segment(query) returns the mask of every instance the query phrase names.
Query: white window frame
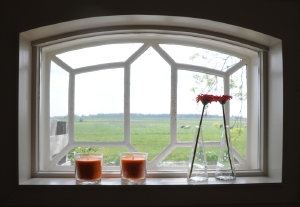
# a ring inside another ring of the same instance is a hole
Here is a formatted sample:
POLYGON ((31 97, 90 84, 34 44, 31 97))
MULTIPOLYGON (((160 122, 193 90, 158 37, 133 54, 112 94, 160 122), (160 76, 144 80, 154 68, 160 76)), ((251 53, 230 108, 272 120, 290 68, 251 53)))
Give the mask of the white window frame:
MULTIPOLYGON (((33 163, 37 163, 37 154, 38 148, 37 149, 38 142, 38 140, 34 139, 33 139, 32 144, 33 150, 34 148, 33 153, 31 157, 33 162, 33 163)), ((274 97, 274 94, 270 93, 269 94, 267 99, 266 90, 267 92, 266 88, 263 92, 262 90, 262 96, 265 98, 261 100, 261 105, 264 106, 268 104, 268 99, 274 97)), ((262 112, 261 122, 264 123, 268 123, 265 121, 269 120, 271 122, 270 118, 270 112, 269 114, 266 110, 262 112)), ((34 106, 33 109, 33 116, 34 118, 37 113, 36 108, 37 103, 36 100, 39 100, 35 97, 37 94, 35 90, 33 94, 33 99, 34 101, 32 105, 34 106)), ((262 165, 262 171, 259 172, 261 176, 267 172, 266 166, 266 156, 263 156, 262 165)), ((251 44, 250 43, 249 48, 253 49, 254 48, 259 48, 259 50, 268 50, 268 48, 259 44, 251 44)), ((269 128, 265 126, 264 127, 261 131, 262 136, 268 135, 270 131, 270 126, 269 128)), ((269 62, 273 63, 274 62, 272 58, 266 52, 262 52, 260 57, 264 57, 268 56, 269 58, 269 62)), ((269 147, 265 144, 267 143, 267 139, 262 139, 264 140, 260 143, 262 148, 264 148, 269 147)), ((46 176, 51 177, 51 175, 42 173, 40 174, 38 173, 34 175, 37 177, 44 177, 46 176)), ((39 44, 42 46, 41 42, 44 42, 44 40, 37 40, 39 41, 34 41, 33 40, 32 45, 36 46, 35 45, 39 44)), ((34 172, 38 172, 38 169, 37 165, 33 164, 32 167, 32 171, 34 172)), ((33 50, 33 56, 38 59, 38 50, 33 50)), ((197 35, 202 36, 207 36, 207 33, 206 33, 202 31, 197 35)), ((33 135, 37 135, 37 130, 39 130, 34 127, 32 133, 33 135)), ((281 115, 282 110, 275 114, 271 115, 276 117, 281 115)), ((63 38, 76 38, 73 35, 69 36, 70 35, 64 36, 63 34, 63 38)), ((265 64, 261 65, 266 66, 268 65, 264 63, 266 62, 266 58, 259 59, 265 64)), ((51 38, 46 42, 50 42, 54 43, 56 37, 53 38, 55 39, 51 38)), ((261 84, 266 85, 270 84, 270 82, 266 81, 262 81, 261 84)), ((239 42, 234 42, 239 45, 244 46, 246 41, 241 43, 238 41, 239 42)), ((222 36, 217 35, 213 38, 216 39, 222 39, 222 36)), ((33 120, 32 125, 36 127, 37 121, 37 120, 33 120)), ((38 88, 34 84, 39 84, 37 82, 33 82, 33 89, 34 89, 38 88)), ((280 46, 275 45, 274 47, 278 47, 274 51, 277 52, 276 50, 279 46, 279 50, 281 49, 280 46)), ((109 30, 107 30, 103 33, 107 33, 112 32, 109 30)), ((265 68, 262 73, 267 73, 265 68)), ((263 153, 265 154, 267 153, 266 149, 263 153)), ((228 42, 232 42, 232 40, 227 40, 228 42)), ((33 74, 36 72, 32 70, 33 74)), ((103 31, 103 28, 99 30, 103 31)), ((195 31, 193 31, 193 34, 195 34, 195 31)), ((138 27, 137 32, 140 28, 138 27)), ((131 26, 127 27, 125 28, 131 28, 129 27, 131 26)), ((96 33, 98 32, 100 31, 96 31, 96 33)), ((269 108, 269 110, 273 110, 269 108)), ((67 177, 70 176, 69 174, 67 177)), ((212 38, 212 36, 209 37, 212 38)), ((83 34, 85 33, 84 31, 83 34)), ((280 142, 280 137, 279 140, 280 142)))
MULTIPOLYGON (((256 111, 259 113, 249 113, 247 136, 247 142, 248 146, 246 159, 241 156, 237 151, 233 151, 234 156, 240 164, 235 167, 241 173, 257 173, 259 149, 258 142, 260 138, 258 134, 260 126, 256 125, 261 116, 257 108, 259 99, 258 90, 256 79, 258 79, 257 66, 258 53, 263 49, 257 49, 254 51, 228 44, 210 40, 206 38, 197 38, 188 33, 179 35, 177 31, 171 31, 169 35, 165 30, 150 33, 149 31, 140 30, 137 35, 134 31, 122 32, 115 30, 116 35, 112 34, 108 35, 101 35, 90 38, 84 38, 74 41, 68 41, 58 44, 59 39, 54 46, 48 46, 46 41, 43 47, 35 46, 41 56, 42 67, 37 69, 37 73, 40 73, 40 81, 41 91, 39 94, 40 99, 39 110, 40 130, 38 139, 39 141, 39 171, 49 171, 49 173, 57 171, 74 171, 74 166, 57 166, 56 163, 61 159, 74 147, 85 146, 100 147, 111 146, 124 147, 132 151, 136 151, 130 142, 130 124, 129 99, 130 81, 129 71, 132 63, 149 48, 151 47, 171 66, 171 83, 172 87, 171 92, 171 111, 176 111, 177 93, 177 70, 186 70, 214 74, 224 78, 224 94, 230 94, 229 83, 230 75, 245 66, 248 68, 247 73, 248 86, 250 94, 247 100, 251 111, 256 111), (78 142, 74 141, 74 105, 75 75, 80 74, 114 68, 124 68, 125 79, 124 125, 124 141, 116 142, 78 142), (52 61, 69 73, 69 107, 68 132, 69 140, 67 146, 49 162, 50 152, 49 154, 50 145, 49 138, 44 136, 49 134, 50 107, 48 99, 49 95, 50 62, 52 61), (72 50, 76 50, 88 47, 120 43, 130 43, 132 42, 143 43, 143 45, 124 62, 115 62, 96 65, 73 69, 57 57, 56 55, 72 50), (197 47, 220 52, 240 58, 240 62, 225 71, 219 71, 204 67, 179 63, 176 63, 169 54, 162 49, 158 44, 173 44, 197 47)), ((171 135, 169 145, 156 157, 148 165, 148 169, 166 174, 172 172, 175 177, 174 169, 166 168, 155 166, 161 161, 173 150, 177 147, 191 147, 193 142, 181 142, 177 140, 177 113, 171 113, 170 122, 171 135)), ((106 166, 103 173, 111 175, 119 173, 119 168, 106 166)), ((205 142, 206 147, 215 147, 219 142, 205 142)), ((209 166, 209 175, 214 176, 214 166, 209 166)), ((180 175, 184 174, 185 169, 179 166, 177 170, 180 175)), ((229 103, 226 105, 227 117, 229 117, 229 103)), ((157 172, 154 174, 158 176, 157 172)))

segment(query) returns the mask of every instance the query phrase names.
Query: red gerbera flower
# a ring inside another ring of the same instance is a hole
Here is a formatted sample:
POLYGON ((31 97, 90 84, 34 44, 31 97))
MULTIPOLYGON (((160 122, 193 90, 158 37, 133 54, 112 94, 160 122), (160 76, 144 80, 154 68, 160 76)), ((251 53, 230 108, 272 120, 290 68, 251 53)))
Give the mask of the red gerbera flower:
POLYGON ((215 96, 215 101, 217 101, 222 104, 225 104, 227 100, 233 99, 232 98, 232 96, 228 95, 223 95, 221 96, 215 96))
POLYGON ((196 100, 197 104, 200 100, 204 106, 205 105, 212 102, 212 101, 216 101, 215 96, 210 94, 199 94, 196 98, 196 100))

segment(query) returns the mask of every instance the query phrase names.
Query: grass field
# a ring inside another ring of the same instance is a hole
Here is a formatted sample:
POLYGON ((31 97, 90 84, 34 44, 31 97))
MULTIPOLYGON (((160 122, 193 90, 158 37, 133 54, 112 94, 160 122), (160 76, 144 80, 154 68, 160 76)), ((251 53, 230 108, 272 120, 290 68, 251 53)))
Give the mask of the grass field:
MULTIPOLYGON (((137 150, 149 153, 149 162, 168 145, 170 141, 170 122, 168 118, 131 118, 131 142, 137 150)), ((75 141, 123 141, 123 118, 85 118, 83 122, 75 121, 75 141)), ((193 118, 181 118, 177 120, 177 137, 178 141, 193 141, 195 126, 199 125, 199 119, 193 118), (185 126, 190 125, 190 129, 184 129, 180 126, 185 126)), ((216 127, 217 123, 222 124, 222 118, 204 118, 202 125, 204 141, 220 141, 222 130, 216 127)), ((105 162, 107 165, 117 163, 119 163, 119 153, 129 150, 120 147, 92 148, 83 147, 72 150, 73 151, 100 151, 104 153, 105 157, 105 162)), ((238 134, 238 130, 231 131, 232 143, 235 149, 244 157, 246 152, 246 128, 239 128, 242 130, 239 137, 238 134)), ((186 148, 178 148, 166 157, 164 161, 188 161, 190 155, 191 149, 190 147, 186 148)), ((216 160, 218 149, 210 147, 211 148, 206 148, 207 158, 208 160, 216 160)), ((246 126, 246 121, 245 119, 241 124, 241 126, 246 126)))

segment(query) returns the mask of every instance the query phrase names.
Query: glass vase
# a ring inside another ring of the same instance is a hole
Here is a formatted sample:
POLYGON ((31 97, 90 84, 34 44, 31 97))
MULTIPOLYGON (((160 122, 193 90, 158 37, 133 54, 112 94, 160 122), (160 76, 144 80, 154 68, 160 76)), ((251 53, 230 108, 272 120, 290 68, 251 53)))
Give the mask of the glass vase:
POLYGON ((235 167, 233 154, 232 149, 232 145, 230 133, 230 128, 231 127, 227 126, 222 128, 222 134, 220 143, 218 159, 216 167, 215 178, 221 180, 234 180, 236 177, 235 167), (227 136, 226 138, 226 134, 227 132, 227 136))
POLYGON ((187 180, 189 184, 199 184, 208 180, 206 156, 203 138, 202 128, 200 127, 199 137, 197 140, 197 136, 199 127, 197 125, 195 128, 194 139, 190 156, 187 175, 187 180))

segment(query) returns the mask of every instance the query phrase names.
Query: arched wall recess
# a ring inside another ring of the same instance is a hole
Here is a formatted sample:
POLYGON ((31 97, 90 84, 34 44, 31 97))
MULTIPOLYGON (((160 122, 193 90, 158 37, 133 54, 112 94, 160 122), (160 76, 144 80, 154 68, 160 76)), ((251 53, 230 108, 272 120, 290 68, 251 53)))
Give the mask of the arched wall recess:
MULTIPOLYGON (((21 42, 28 46, 28 44, 34 47, 42 47, 48 45, 53 45, 54 49, 56 44, 61 43, 67 44, 82 37, 89 39, 97 38, 99 34, 108 36, 113 34, 117 36, 129 33, 145 33, 145 34, 154 32, 171 35, 183 36, 188 34, 196 39, 203 38, 210 42, 219 41, 227 43, 257 51, 262 51, 265 56, 267 51, 270 53, 275 52, 280 52, 280 40, 276 38, 243 28, 207 20, 201 20, 190 18, 181 17, 134 15, 130 15, 127 16, 96 17, 51 25, 21 33, 21 42)), ((27 151, 26 153, 28 156, 21 159, 28 159, 29 154, 32 160, 31 153, 27 151)), ((33 142, 33 150, 38 146, 33 142)), ((37 55, 39 51, 34 51, 33 56, 37 55)), ((262 119, 269 119, 269 117, 262 117, 262 119)), ((218 47, 222 49, 222 43, 218 47)), ((20 99, 20 103, 25 100, 20 99)), ((266 100, 263 104, 268 104, 266 100)), ((277 115, 280 116, 280 110, 277 115)), ((272 98, 272 90, 270 94, 272 98)), ((267 132, 260 132, 263 134, 267 132)))

